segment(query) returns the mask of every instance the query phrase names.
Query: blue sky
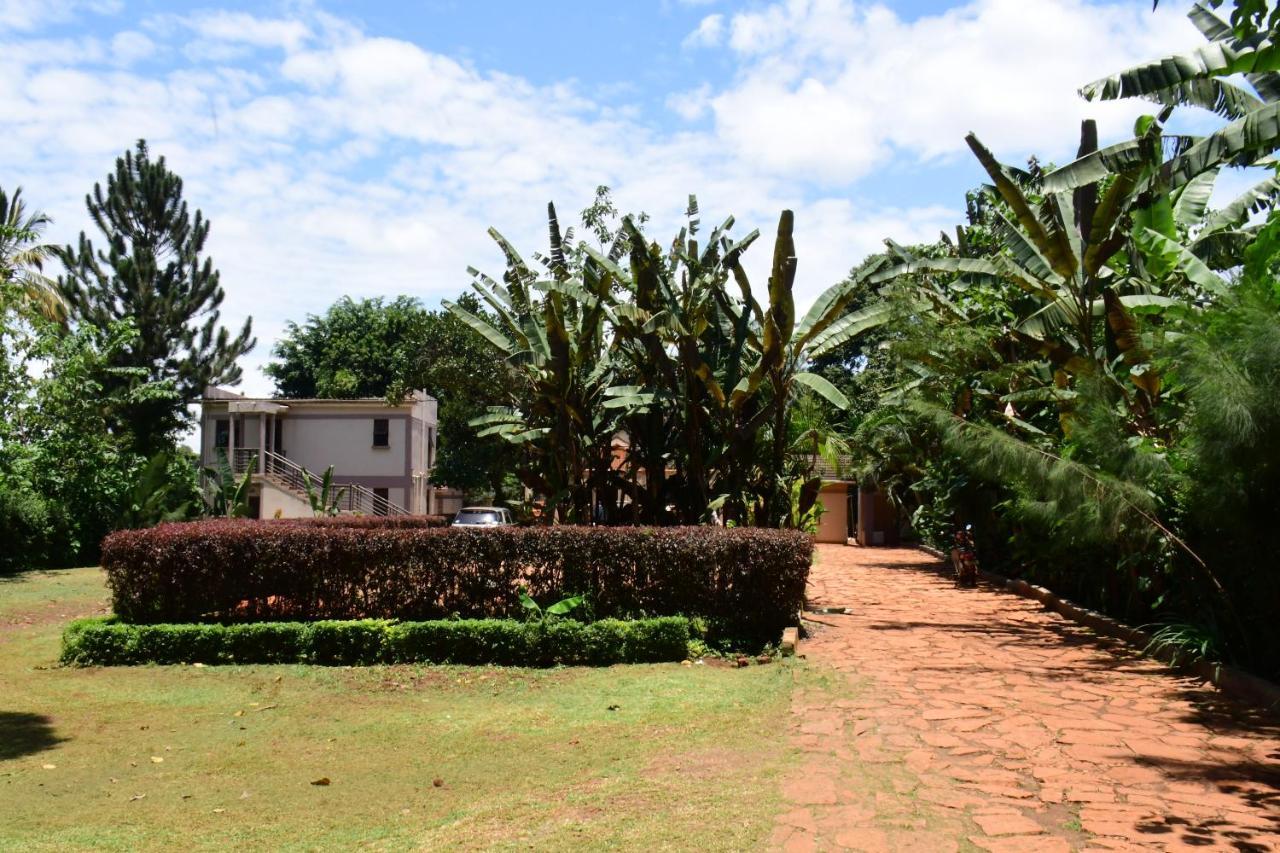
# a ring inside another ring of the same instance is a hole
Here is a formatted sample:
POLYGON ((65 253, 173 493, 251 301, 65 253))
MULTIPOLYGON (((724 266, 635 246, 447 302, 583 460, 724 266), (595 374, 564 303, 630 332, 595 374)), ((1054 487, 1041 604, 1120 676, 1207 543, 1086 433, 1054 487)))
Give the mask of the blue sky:
MULTIPOLYGON (((565 219, 588 204, 597 183, 613 186, 619 208, 650 212, 654 238, 668 242, 690 192, 698 194, 705 221, 735 214, 738 233, 770 229, 783 206, 796 209, 800 300, 810 300, 889 236, 902 242, 930 239, 959 220, 965 191, 983 179, 962 141, 972 129, 1007 162, 1070 159, 1081 117, 1096 116, 1106 137, 1119 139, 1142 108, 1131 104, 1087 105, 1074 94, 1079 85, 1128 64, 1200 43, 1178 4, 1164 2, 1154 15, 1148 0, 989 0, 867 3, 860 0, 657 0, 651 3, 395 2, 168 3, 121 0, 0 1, 0 187, 22 185, 29 201, 54 216, 53 239, 68 242, 87 226, 82 197, 134 140, 144 136, 185 180, 188 200, 213 220, 209 251, 223 274, 228 322, 253 314, 260 344, 246 360, 246 391, 270 390, 259 370, 286 321, 321 311, 338 297, 409 293, 431 304, 465 290, 468 264, 496 272, 502 261, 484 232, 491 224, 531 251, 542 246, 545 203, 554 199, 565 219)), ((770 251, 762 242, 747 265, 760 279, 770 251)))

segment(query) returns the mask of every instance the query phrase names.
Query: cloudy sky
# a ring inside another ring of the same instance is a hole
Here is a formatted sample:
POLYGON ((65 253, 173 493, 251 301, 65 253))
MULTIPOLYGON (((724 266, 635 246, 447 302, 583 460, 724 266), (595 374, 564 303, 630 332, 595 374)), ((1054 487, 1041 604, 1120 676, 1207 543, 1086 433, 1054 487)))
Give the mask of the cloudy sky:
MULTIPOLYGON (((412 294, 433 305, 467 288, 467 265, 500 272, 501 258, 485 234, 491 224, 531 251, 543 246, 545 203, 555 200, 564 218, 588 205, 597 184, 613 186, 619 208, 650 213, 654 236, 666 244, 692 191, 707 221, 733 213, 737 232, 769 231, 784 206, 796 210, 800 299, 810 300, 889 236, 901 242, 930 239, 959 220, 965 190, 983 179, 962 140, 972 129, 1006 161, 1070 159, 1082 116, 1096 116, 1106 137, 1124 136, 1141 108, 1128 104, 1086 105, 1075 94, 1081 84, 1135 62, 1201 43, 1178 3, 1166 2, 1153 14, 1149 0, 909 0, 873 3, 850 0, 587 2, 305 2, 218 4, 117 0, 0 0, 0 187, 22 186, 30 203, 54 216, 51 238, 70 242, 87 225, 83 196, 140 136, 184 178, 187 198, 213 221, 209 250, 224 277, 226 320, 233 324, 252 314, 260 345, 247 359, 244 390, 269 392, 260 368, 287 320, 301 320, 342 296, 412 294)), ((761 276, 770 251, 762 241, 750 266, 761 276)))

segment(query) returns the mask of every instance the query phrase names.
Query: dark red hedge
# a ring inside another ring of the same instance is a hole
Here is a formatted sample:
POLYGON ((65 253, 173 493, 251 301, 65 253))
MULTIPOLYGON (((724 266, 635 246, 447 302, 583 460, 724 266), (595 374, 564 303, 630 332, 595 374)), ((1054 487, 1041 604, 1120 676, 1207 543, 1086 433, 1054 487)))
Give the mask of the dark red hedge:
POLYGON ((813 553, 810 537, 794 531, 712 527, 646 528, 564 526, 496 529, 353 527, 349 525, 238 521, 204 521, 114 532, 103 543, 103 558, 116 614, 132 623, 386 618, 419 620, 510 616, 519 612, 516 589, 523 584, 544 605, 568 594, 589 594, 593 618, 680 615, 705 618, 729 634, 764 636, 796 622, 813 553))

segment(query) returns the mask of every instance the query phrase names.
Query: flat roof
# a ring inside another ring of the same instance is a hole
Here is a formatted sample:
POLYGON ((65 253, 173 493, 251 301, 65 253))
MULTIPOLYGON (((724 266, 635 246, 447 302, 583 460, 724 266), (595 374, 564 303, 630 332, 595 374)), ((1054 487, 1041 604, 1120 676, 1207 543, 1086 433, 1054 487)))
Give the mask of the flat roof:
POLYGON ((288 406, 298 404, 351 405, 364 405, 403 406, 436 399, 420 390, 414 391, 398 404, 388 404, 385 397, 339 398, 299 398, 277 397, 249 397, 223 388, 211 387, 196 401, 202 404, 207 403, 233 402, 246 403, 264 403, 288 406))

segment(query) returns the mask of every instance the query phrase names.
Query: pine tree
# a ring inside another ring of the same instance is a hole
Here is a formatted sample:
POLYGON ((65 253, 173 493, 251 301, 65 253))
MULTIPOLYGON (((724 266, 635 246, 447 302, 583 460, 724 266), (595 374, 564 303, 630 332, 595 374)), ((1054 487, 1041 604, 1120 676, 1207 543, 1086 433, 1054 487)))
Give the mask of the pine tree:
POLYGON ((114 414, 118 427, 131 433, 136 451, 148 456, 172 443, 173 432, 187 420, 186 405, 199 396, 208 383, 236 384, 242 373, 235 361, 254 346, 250 317, 234 338, 219 322, 224 293, 211 259, 202 256, 210 225, 198 209, 192 221, 182 194, 182 179, 167 168, 163 157, 152 160, 144 140, 139 140, 136 149, 117 159, 114 174, 108 174, 105 192, 99 183, 85 199, 89 214, 104 238, 105 248, 97 248, 82 231, 77 249, 67 245, 60 253, 67 273, 58 280, 76 321, 103 328, 118 320, 130 320, 140 332, 137 342, 119 355, 107 382, 172 388, 171 395, 136 395, 124 411, 114 414))

